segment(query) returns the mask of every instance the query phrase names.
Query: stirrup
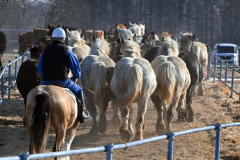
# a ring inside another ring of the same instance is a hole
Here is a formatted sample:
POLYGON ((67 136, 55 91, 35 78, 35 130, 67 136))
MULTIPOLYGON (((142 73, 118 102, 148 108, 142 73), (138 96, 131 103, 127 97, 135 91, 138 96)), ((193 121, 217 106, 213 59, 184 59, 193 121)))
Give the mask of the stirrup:
POLYGON ((83 120, 84 119, 89 119, 91 117, 89 112, 88 111, 84 109, 82 113, 83 120))

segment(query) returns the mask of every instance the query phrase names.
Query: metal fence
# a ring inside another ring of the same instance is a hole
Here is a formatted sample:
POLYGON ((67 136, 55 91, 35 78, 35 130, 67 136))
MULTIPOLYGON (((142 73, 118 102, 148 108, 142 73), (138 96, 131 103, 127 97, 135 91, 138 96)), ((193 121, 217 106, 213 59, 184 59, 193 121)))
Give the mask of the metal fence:
POLYGON ((30 53, 28 50, 26 53, 25 53, 20 57, 15 57, 15 60, 11 62, 10 60, 9 62, 5 67, 1 67, 1 72, 0 76, 1 82, 1 95, 0 104, 3 105, 4 105, 4 97, 7 92, 8 92, 8 99, 10 99, 10 95, 12 86, 14 86, 14 90, 16 90, 16 81, 18 70, 18 61, 21 60, 21 64, 23 63, 25 55, 26 57, 27 55, 27 59, 29 59, 30 53), (8 77, 8 85, 5 89, 4 84, 4 77, 5 71, 9 73, 7 73, 8 77), (14 76, 13 83, 11 79, 12 73, 12 64, 14 64, 15 65, 13 71, 14 69, 14 76))
MULTIPOLYGON (((210 75, 213 75, 213 82, 215 82, 216 78, 221 82, 225 84, 231 91, 231 96, 229 97, 233 98, 233 92, 237 94, 239 97, 239 102, 240 100, 240 87, 237 91, 236 84, 234 87, 235 73, 240 73, 240 71, 235 68, 235 66, 229 65, 228 66, 228 62, 224 62, 223 59, 221 59, 215 55, 214 56, 211 52, 209 53, 208 54, 208 60, 207 75, 207 79, 209 79, 210 75), (215 60, 214 61, 213 67, 211 61, 211 60, 215 60), (229 72, 233 72, 230 75, 230 77, 228 74, 229 72), (230 84, 226 83, 229 81, 232 83, 230 84), (218 68, 219 72, 217 72, 217 70, 218 68), (220 75, 218 77, 217 73, 220 75), (229 79, 227 78, 229 77, 229 79), (220 65, 217 65, 218 64, 220 65), (223 77, 225 78, 222 78, 223 77)), ((239 79, 240 81, 240 78, 239 79)))
POLYGON ((46 153, 34 154, 29 155, 28 152, 21 153, 23 154, 19 156, 10 157, 6 157, 0 158, 0 160, 24 160, 39 159, 56 157, 65 156, 88 153, 99 152, 107 152, 106 155, 106 160, 112 160, 113 152, 113 150, 121 149, 125 149, 131 147, 143 144, 161 140, 166 139, 168 139, 168 160, 172 160, 173 156, 173 145, 174 137, 193 133, 215 129, 216 129, 215 154, 215 160, 219 160, 220 156, 220 142, 221 128, 223 128, 235 126, 240 126, 240 122, 236 123, 223 124, 217 123, 216 125, 199 128, 183 131, 172 133, 174 132, 169 132, 169 134, 150 138, 142 140, 130 142, 128 143, 113 145, 112 143, 108 143, 106 146, 90 148, 76 150, 64 151, 46 153))

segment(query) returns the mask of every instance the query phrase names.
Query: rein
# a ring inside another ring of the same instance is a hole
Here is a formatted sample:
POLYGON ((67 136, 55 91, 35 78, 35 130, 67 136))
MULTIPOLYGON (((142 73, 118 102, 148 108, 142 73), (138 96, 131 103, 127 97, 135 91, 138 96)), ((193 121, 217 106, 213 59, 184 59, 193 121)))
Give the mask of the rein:
POLYGON ((90 92, 90 93, 94 94, 94 92, 88 88, 84 86, 77 82, 75 82, 76 84, 90 92))

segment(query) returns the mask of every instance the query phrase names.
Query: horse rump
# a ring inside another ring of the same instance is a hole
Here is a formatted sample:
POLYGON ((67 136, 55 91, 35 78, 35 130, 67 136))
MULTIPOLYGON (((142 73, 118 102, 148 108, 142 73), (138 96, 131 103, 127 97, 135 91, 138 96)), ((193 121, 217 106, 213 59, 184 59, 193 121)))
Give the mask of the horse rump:
POLYGON ((158 69, 159 69, 159 71, 157 75, 157 86, 158 90, 161 90, 161 99, 163 102, 165 99, 169 107, 171 104, 175 88, 176 82, 176 78, 175 78, 177 74, 175 68, 174 64, 170 62, 165 62, 161 64, 158 69))
POLYGON ((91 88, 94 92, 94 101, 95 105, 96 105, 100 108, 104 107, 103 106, 103 101, 105 97, 105 94, 107 86, 108 86, 106 78, 107 78, 106 66, 105 65, 103 62, 94 62, 92 65, 90 76, 90 90, 91 88))
POLYGON ((32 115, 32 120, 31 118, 32 123, 31 126, 29 130, 30 138, 30 145, 29 150, 30 148, 30 153, 33 152, 34 149, 36 153, 40 153, 44 151, 45 149, 46 141, 48 132, 48 128, 50 123, 49 108, 49 97, 48 93, 42 92, 35 96, 35 101, 36 103, 33 114, 32 115))
POLYGON ((135 64, 128 69, 125 76, 125 80, 127 88, 127 92, 121 97, 119 99, 119 104, 122 106, 126 106, 133 103, 137 96, 141 94, 142 89, 143 73, 141 67, 137 64, 135 64))

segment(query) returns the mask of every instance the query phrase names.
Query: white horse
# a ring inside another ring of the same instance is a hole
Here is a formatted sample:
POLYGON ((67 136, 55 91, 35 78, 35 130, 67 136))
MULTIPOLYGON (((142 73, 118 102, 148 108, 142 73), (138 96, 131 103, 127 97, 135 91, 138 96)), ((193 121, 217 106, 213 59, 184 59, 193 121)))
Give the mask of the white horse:
POLYGON ((139 25, 135 23, 136 24, 132 24, 129 20, 130 27, 128 28, 132 33, 137 35, 138 37, 138 35, 143 35, 144 34, 145 30, 143 33, 143 34, 142 34, 141 29, 139 25))
MULTIPOLYGON (((97 38, 95 41, 95 42, 91 48, 90 53, 90 55, 95 55, 100 56, 100 55, 102 56, 109 57, 110 53, 110 47, 109 47, 110 45, 105 39, 101 38, 97 38)), ((94 37, 93 39, 95 39, 94 37)))
POLYGON ((140 32, 141 30, 141 35, 144 35, 145 33, 145 24, 141 24, 141 22, 139 22, 140 32))
POLYGON ((156 87, 156 77, 152 68, 149 62, 142 58, 135 58, 140 55, 135 53, 140 53, 139 47, 134 44, 135 42, 129 40, 125 41, 123 38, 122 43, 121 53, 122 51, 124 58, 117 62, 112 79, 110 87, 112 91, 113 91, 117 98, 116 105, 117 103, 118 107, 114 109, 113 121, 118 117, 118 109, 120 109, 122 118, 122 124, 119 131, 123 141, 129 141, 132 135, 134 135, 134 131, 132 127, 132 103, 137 102, 138 106, 138 111, 136 128, 137 132, 136 132, 134 140, 143 139, 143 129, 145 128, 144 121, 144 115, 146 111, 147 107, 147 103, 151 94, 153 93, 156 87))
POLYGON ((124 39, 125 40, 133 40, 133 38, 134 34, 128 29, 122 29, 118 27, 117 28, 119 33, 118 37, 121 41, 123 37, 124 39))

